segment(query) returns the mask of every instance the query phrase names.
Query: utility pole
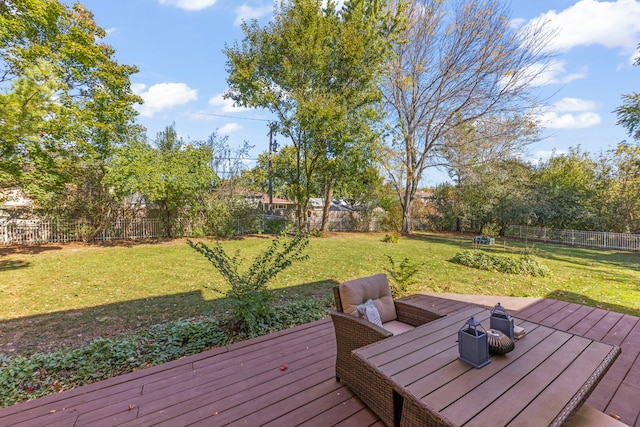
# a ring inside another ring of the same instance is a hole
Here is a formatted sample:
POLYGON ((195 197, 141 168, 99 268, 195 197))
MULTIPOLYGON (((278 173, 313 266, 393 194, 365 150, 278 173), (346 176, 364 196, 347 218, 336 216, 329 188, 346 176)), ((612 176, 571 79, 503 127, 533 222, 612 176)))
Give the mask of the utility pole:
POLYGON ((272 153, 277 152, 277 141, 273 138, 275 123, 270 123, 269 140, 268 170, 268 181, 269 203, 269 211, 271 212, 273 209, 273 187, 272 158, 272 153))

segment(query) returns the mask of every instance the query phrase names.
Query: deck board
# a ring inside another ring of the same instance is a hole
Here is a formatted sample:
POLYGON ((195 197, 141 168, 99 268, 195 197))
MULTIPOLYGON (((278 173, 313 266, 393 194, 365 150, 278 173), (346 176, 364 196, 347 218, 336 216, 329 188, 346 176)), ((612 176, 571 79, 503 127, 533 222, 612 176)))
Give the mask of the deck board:
MULTIPOLYGON (((355 397, 347 387, 335 381, 335 340, 331 320, 323 320, 240 343, 215 349, 168 363, 6 408, 0 409, 0 426, 72 426, 221 425, 238 426, 242 425, 369 426, 383 426, 378 418, 355 397), (279 370, 286 362, 288 369, 279 370)), ((616 414, 628 425, 640 427, 640 318, 545 298, 513 314, 522 320, 518 323, 531 330, 532 325, 528 321, 621 346, 622 352, 588 400, 588 404, 607 414, 616 414)), ((468 302, 425 295, 417 295, 406 299, 411 303, 450 315, 470 306, 468 302)))

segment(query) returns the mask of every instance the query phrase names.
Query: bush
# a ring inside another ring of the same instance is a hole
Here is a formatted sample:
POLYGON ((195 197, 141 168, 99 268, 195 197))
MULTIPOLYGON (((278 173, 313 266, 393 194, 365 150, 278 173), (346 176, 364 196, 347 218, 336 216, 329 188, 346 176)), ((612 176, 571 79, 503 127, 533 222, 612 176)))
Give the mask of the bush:
POLYGON ((399 241, 399 235, 395 234, 386 234, 382 241, 386 243, 398 243, 399 241))
POLYGON ((244 272, 240 272, 240 257, 238 251, 232 258, 226 253, 218 241, 212 249, 201 242, 197 243, 187 240, 189 245, 208 259, 229 284, 229 289, 225 291, 213 290, 224 294, 231 306, 232 320, 235 324, 236 334, 248 337, 258 336, 267 329, 271 318, 274 314, 274 308, 273 303, 275 298, 272 291, 267 287, 267 283, 280 272, 288 267, 294 262, 306 259, 302 254, 309 242, 307 235, 299 234, 290 240, 283 231, 280 236, 273 240, 270 246, 260 255, 255 258, 253 262, 244 272))
POLYGON ((209 319, 195 322, 191 321, 179 321, 174 323, 154 325, 140 337, 140 342, 145 344, 144 350, 145 360, 151 361, 155 364, 177 359, 189 355, 198 353, 210 348, 220 345, 228 341, 226 335, 220 327, 217 321, 209 319))
MULTIPOLYGON (((329 310, 323 302, 313 299, 309 299, 275 307, 271 317, 261 319, 259 323, 253 328, 252 336, 258 336, 293 327, 298 325, 315 321, 323 318, 327 315, 329 310)), ((238 338, 243 338, 247 335, 241 332, 238 338)))
POLYGON ((525 255, 518 258, 489 254, 481 251, 466 250, 458 253, 450 261, 463 265, 483 270, 515 274, 522 274, 534 276, 544 277, 551 274, 549 268, 541 264, 532 255, 525 255))
POLYGON ((497 237, 499 234, 500 228, 501 227, 494 223, 486 223, 482 228, 481 232, 483 236, 492 237, 497 237))
POLYGON ((410 262, 406 256, 399 264, 389 255, 385 255, 389 261, 390 267, 383 269, 390 275, 391 279, 390 287, 393 298, 399 298, 406 295, 408 288, 416 282, 413 276, 419 271, 419 267, 417 264, 410 262))
POLYGON ((264 221, 264 227, 263 231, 268 234, 278 234, 282 232, 288 228, 289 222, 287 219, 268 219, 264 221))

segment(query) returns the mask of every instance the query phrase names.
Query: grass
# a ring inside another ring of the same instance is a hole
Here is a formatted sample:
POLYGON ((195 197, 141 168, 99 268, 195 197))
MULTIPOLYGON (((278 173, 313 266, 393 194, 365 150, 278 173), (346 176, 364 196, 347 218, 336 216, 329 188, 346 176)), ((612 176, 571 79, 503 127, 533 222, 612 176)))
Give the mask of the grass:
MULTIPOLYGON (((184 240, 155 243, 127 243, 111 246, 53 245, 0 248, 0 353, 12 354, 51 350, 66 346, 75 346, 97 337, 109 337, 157 323, 214 314, 223 309, 221 295, 210 289, 225 287, 222 279, 206 260, 187 245, 184 240)), ((418 283, 409 290, 492 295, 549 297, 640 316, 640 254, 537 244, 534 251, 539 261, 550 268, 552 274, 546 278, 488 272, 469 268, 450 261, 458 251, 471 248, 470 238, 450 236, 420 235, 410 238, 402 237, 396 245, 382 243, 383 234, 339 234, 329 238, 312 238, 307 252, 311 257, 280 274, 271 284, 281 301, 295 301, 305 297, 330 298, 332 286, 342 281, 383 271, 388 262, 386 254, 397 260, 405 258, 421 266, 415 277, 418 283)), ((243 257, 250 259, 270 244, 270 238, 265 236, 226 241, 223 245, 229 253, 239 249, 243 257)), ((526 249, 522 242, 500 242, 481 248, 489 253, 513 256, 526 249)))

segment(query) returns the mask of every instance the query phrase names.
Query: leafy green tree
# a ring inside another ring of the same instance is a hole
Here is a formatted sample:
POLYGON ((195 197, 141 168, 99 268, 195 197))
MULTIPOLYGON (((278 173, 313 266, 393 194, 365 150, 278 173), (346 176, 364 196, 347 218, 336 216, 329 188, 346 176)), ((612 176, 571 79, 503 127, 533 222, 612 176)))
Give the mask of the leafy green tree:
POLYGON ((597 160, 595 196, 592 205, 598 220, 598 229, 615 232, 640 232, 640 147, 636 144, 622 142, 614 149, 609 150, 605 153, 600 155, 597 160))
POLYGON ((196 204, 200 193, 211 190, 218 180, 210 166, 212 158, 211 148, 202 144, 188 144, 178 137, 175 126, 171 125, 158 133, 153 146, 143 142, 134 142, 122 148, 113 163, 114 176, 113 181, 116 188, 124 195, 142 195, 147 198, 151 205, 156 208, 164 225, 166 236, 171 237, 179 215, 196 204))
POLYGON ((253 147, 245 141, 243 145, 234 149, 229 146, 227 136, 221 137, 214 132, 209 137, 204 144, 213 154, 210 164, 211 168, 220 179, 215 188, 197 195, 188 212, 188 216, 191 220, 194 235, 209 235, 219 237, 231 237, 242 231, 238 229, 240 225, 244 229, 257 229, 257 212, 254 205, 248 202, 244 191, 250 188, 252 184, 242 177, 244 160, 249 157, 249 150, 253 147))
POLYGON ((632 232, 636 233, 640 232, 640 146, 622 143, 615 149, 616 159, 616 168, 617 176, 614 200, 615 200, 614 213, 618 213, 619 221, 612 225, 612 231, 627 232, 632 232))
POLYGON ((587 153, 581 152, 580 148, 571 148, 568 154, 555 154, 548 160, 537 167, 534 179, 536 183, 536 199, 533 211, 536 215, 541 225, 561 229, 571 229, 590 230, 597 229, 597 221, 592 204, 596 194, 596 172, 597 164, 587 153))
MULTIPOLYGON (((282 147, 277 153, 272 153, 271 158, 271 171, 269 171, 269 160, 268 153, 264 153, 258 156, 258 160, 255 168, 257 176, 264 176, 263 188, 264 192, 268 191, 267 180, 270 178, 273 182, 273 191, 275 196, 290 199, 295 198, 295 192, 298 185, 297 151, 294 146, 291 145, 282 147)), ((311 175, 308 185, 310 194, 317 194, 320 190, 317 182, 311 175)))
MULTIPOLYGON (((618 124, 623 126, 634 140, 640 141, 640 93, 634 92, 628 94, 623 94, 622 96, 623 104, 615 110, 618 117, 618 124)), ((640 66, 640 55, 634 61, 634 66, 640 66)), ((640 50, 640 45, 637 46, 640 50)))
POLYGON ((411 208, 415 194, 428 167, 448 165, 451 158, 446 155, 452 150, 467 149, 471 140, 479 143, 474 156, 464 157, 471 165, 490 158, 510 157, 517 148, 531 142, 535 123, 529 114, 537 102, 533 88, 536 77, 544 70, 549 58, 543 49, 550 36, 543 27, 513 28, 507 6, 501 0, 420 0, 406 3, 405 26, 395 47, 395 54, 389 64, 389 73, 384 85, 384 94, 390 121, 394 126, 395 136, 390 142, 387 168, 403 209, 402 233, 412 232, 411 208), (472 139, 457 137, 472 129, 472 139))
MULTIPOLYGON (((226 48, 229 90, 226 95, 242 106, 270 109, 276 116, 275 130, 291 140, 295 153, 295 180, 290 182, 293 197, 297 203, 297 216, 300 228, 305 223, 307 206, 317 171, 322 170, 328 174, 326 194, 330 193, 343 168, 334 167, 331 163, 339 162, 355 147, 354 141, 367 130, 373 133, 373 123, 380 117, 375 107, 381 96, 376 84, 381 75, 383 64, 390 51, 390 36, 395 30, 386 1, 347 0, 340 10, 332 0, 328 1, 325 9, 318 0, 279 1, 275 8, 273 22, 261 29, 256 21, 242 26, 245 36, 241 45, 226 48)), ((363 148, 371 150, 365 143, 363 148)))
POLYGON ((496 161, 464 169, 460 174, 461 178, 456 187, 456 195, 458 199, 459 212, 469 223, 474 225, 475 231, 480 231, 486 226, 491 225, 496 226, 501 236, 510 224, 520 224, 526 222, 531 208, 532 184, 533 171, 530 165, 513 158, 506 160, 496 161))
POLYGON ((106 32, 94 22, 92 13, 78 3, 70 7, 56 0, 12 0, 0 2, 0 107, 2 114, 0 121, 0 186, 19 186, 43 207, 54 207, 61 202, 54 194, 61 194, 67 183, 81 188, 92 187, 95 194, 105 192, 103 168, 116 146, 125 143, 132 133, 136 133, 134 104, 142 101, 131 92, 129 77, 138 70, 132 66, 118 64, 114 57, 114 50, 102 42, 106 32), (86 174, 79 173, 83 167, 87 170, 86 174))

